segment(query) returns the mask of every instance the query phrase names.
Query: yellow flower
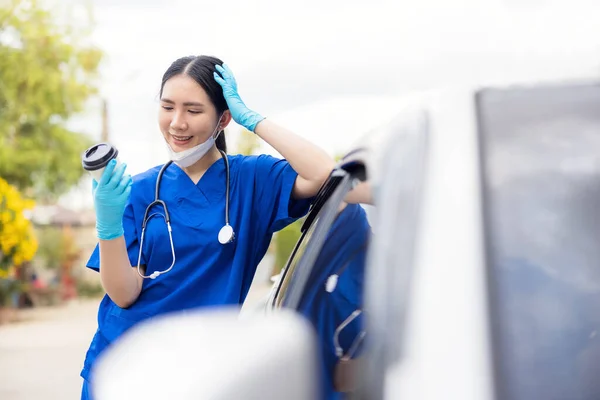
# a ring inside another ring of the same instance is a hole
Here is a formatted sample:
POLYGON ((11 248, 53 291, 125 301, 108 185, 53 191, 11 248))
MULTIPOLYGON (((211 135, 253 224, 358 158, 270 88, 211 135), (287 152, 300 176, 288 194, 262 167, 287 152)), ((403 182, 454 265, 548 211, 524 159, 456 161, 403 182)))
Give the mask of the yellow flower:
POLYGON ((34 235, 33 227, 30 221, 25 218, 24 211, 33 208, 35 204, 32 200, 24 199, 16 188, 10 185, 0 177, 0 253, 2 253, 0 271, 4 270, 6 272, 8 268, 15 266, 17 267, 33 258, 37 250, 38 243, 34 235))

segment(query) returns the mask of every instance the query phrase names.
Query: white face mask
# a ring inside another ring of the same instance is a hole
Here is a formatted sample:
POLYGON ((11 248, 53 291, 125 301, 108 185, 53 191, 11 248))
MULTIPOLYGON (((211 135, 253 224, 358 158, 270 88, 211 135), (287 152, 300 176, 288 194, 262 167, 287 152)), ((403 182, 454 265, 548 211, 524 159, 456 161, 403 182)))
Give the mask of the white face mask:
POLYGON ((217 135, 216 134, 218 128, 221 121, 221 116, 215 129, 209 138, 204 142, 192 148, 179 152, 175 152, 167 142, 167 146, 170 159, 182 168, 186 168, 194 164, 198 161, 212 148, 215 143, 217 135))

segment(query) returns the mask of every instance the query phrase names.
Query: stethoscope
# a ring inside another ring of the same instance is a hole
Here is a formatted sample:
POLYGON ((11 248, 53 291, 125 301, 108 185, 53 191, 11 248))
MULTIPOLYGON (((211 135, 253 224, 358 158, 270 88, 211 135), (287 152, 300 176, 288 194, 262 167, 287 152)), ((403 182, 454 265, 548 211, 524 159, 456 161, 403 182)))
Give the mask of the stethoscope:
MULTIPOLYGON (((159 193, 161 180, 165 170, 173 163, 169 160, 160 170, 157 179, 155 189, 155 199, 146 208, 142 225, 137 267, 138 274, 143 278, 155 279, 160 275, 167 273, 173 268, 176 260, 169 213, 166 205, 164 201, 159 199, 159 193), (166 223, 168 232, 172 255, 172 263, 168 269, 161 271, 156 271, 147 276, 141 273, 140 268, 145 231, 148 221, 155 215, 159 215, 163 217, 166 223), (148 216, 151 208, 156 205, 163 207, 164 215, 156 212, 148 216)), ((224 245, 233 241, 235 236, 234 231, 229 222, 229 203, 230 181, 230 170, 227 156, 225 152, 219 150, 224 161, 226 172, 226 188, 225 211, 225 224, 219 232, 218 237, 219 242, 224 245)))
MULTIPOLYGON (((361 315, 362 311, 360 308, 352 312, 334 331, 333 339, 335 354, 340 361, 347 361, 353 357, 360 344, 366 335, 366 331, 362 330, 354 340, 346 354, 345 355, 339 341, 339 336, 342 330, 346 328, 351 322, 361 315)), ((343 265, 331 275, 327 279, 325 283, 325 291, 329 293, 333 293, 337 287, 339 276, 346 270, 350 263, 360 252, 366 250, 368 246, 368 242, 366 242, 347 257, 343 265)))
POLYGON ((335 355, 341 360, 348 360, 352 358, 356 352, 360 344, 363 340, 366 335, 366 331, 362 330, 354 340, 349 349, 345 354, 339 342, 339 336, 342 330, 344 329, 362 313, 362 309, 357 309, 350 314, 335 330, 333 337, 334 348, 335 350, 335 355))

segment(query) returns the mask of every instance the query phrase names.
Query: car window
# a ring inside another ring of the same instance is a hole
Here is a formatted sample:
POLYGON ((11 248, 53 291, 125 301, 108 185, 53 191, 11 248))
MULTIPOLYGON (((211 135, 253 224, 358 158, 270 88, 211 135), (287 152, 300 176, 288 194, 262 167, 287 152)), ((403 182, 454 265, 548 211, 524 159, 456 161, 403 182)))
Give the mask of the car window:
POLYGON ((316 259, 325 241, 328 231, 336 217, 339 208, 346 194, 351 188, 351 177, 341 170, 342 177, 321 201, 320 207, 309 214, 306 220, 310 222, 309 226, 303 225, 305 231, 288 263, 282 283, 277 295, 276 301, 283 306, 296 309, 308 280, 316 259))
POLYGON ((282 307, 284 299, 288 299, 288 290, 290 287, 290 283, 296 274, 299 261, 303 259, 308 243, 310 243, 313 235, 318 226, 321 230, 326 229, 319 221, 320 217, 327 208, 326 205, 340 184, 344 182, 344 188, 337 191, 347 192, 349 183, 347 173, 342 170, 334 170, 328 179, 324 184, 315 198, 309 212, 302 225, 301 230, 302 233, 291 254, 282 272, 282 276, 276 289, 272 305, 276 307, 282 307))
POLYGON ((491 315, 498 398, 511 400, 548 399, 591 400, 600 397, 600 241, 600 86, 583 85, 485 90, 477 98, 483 166, 485 218, 491 315))
POLYGON ((366 334, 362 317, 364 273, 367 250, 371 233, 366 211, 361 205, 344 203, 345 196, 353 187, 354 174, 338 169, 338 184, 322 192, 325 196, 315 203, 321 205, 306 218, 309 225, 290 259, 275 299, 276 305, 294 309, 308 320, 314 328, 318 339, 321 398, 331 399, 343 393, 351 392, 357 381, 349 371, 355 368, 355 364, 362 353, 364 341, 366 334))

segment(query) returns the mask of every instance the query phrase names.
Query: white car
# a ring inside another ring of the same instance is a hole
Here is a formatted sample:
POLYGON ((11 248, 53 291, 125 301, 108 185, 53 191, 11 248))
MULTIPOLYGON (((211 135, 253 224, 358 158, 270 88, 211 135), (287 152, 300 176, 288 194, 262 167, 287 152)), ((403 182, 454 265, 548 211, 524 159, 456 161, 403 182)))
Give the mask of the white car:
POLYGON ((349 398, 374 400, 401 399, 519 400, 546 399, 592 400, 600 397, 600 235, 600 87, 593 83, 564 84, 437 91, 408 97, 395 120, 367 134, 364 141, 345 157, 323 188, 304 224, 303 235, 267 302, 270 312, 239 318, 236 309, 171 316, 134 328, 102 358, 95 372, 95 393, 97 400, 128 399, 288 399, 349 398), (352 198, 372 202, 366 225, 361 210, 343 203, 352 198))

